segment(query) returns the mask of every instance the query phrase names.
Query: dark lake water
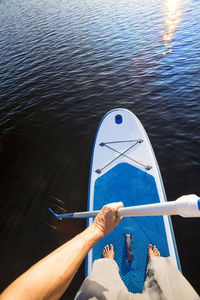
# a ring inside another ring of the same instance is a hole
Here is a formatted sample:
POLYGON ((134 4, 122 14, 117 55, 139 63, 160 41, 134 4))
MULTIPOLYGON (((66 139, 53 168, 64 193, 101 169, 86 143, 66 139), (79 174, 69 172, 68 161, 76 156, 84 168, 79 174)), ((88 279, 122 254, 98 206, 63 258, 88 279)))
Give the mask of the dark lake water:
MULTIPOLYGON (((140 118, 150 138, 159 163, 168 199, 173 200, 182 195, 193 193, 200 195, 200 117, 200 28, 199 24, 200 8, 199 0, 89 0, 31 0, 0 0, 0 173, 0 240, 1 290, 29 267, 65 241, 77 234, 85 227, 85 221, 55 221, 46 209, 50 206, 75 211, 86 209, 90 161, 94 136, 100 120, 108 110, 118 107, 128 108, 140 118), (62 203, 51 197, 62 199, 62 203)), ((200 219, 184 219, 178 216, 172 218, 183 273, 200 294, 200 262, 199 257, 200 219)), ((84 264, 80 269, 63 299, 72 299, 84 277, 84 264)))

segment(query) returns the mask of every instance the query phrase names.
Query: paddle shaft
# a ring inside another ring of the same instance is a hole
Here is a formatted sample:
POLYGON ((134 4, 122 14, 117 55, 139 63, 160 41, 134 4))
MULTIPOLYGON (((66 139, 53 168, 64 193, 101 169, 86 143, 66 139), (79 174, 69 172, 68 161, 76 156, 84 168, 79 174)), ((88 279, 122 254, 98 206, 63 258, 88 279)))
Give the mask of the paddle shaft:
MULTIPOLYGON (((117 214, 120 217, 126 217, 147 216, 170 215, 180 215, 184 217, 200 217, 200 199, 195 195, 190 195, 186 196, 183 196, 174 201, 168 202, 158 203, 143 205, 128 207, 118 209, 117 214)), ((78 212, 65 214, 56 214, 50 209, 54 216, 59 219, 66 218, 94 218, 99 212, 99 210, 97 211, 78 212)))
MULTIPOLYGON (((118 209, 117 214, 120 217, 148 216, 155 215, 172 215, 176 214, 174 203, 164 203, 156 203, 158 204, 144 205, 136 206, 121 208, 118 209)), ((73 218, 83 218, 96 217, 96 215, 101 211, 99 210, 95 210, 97 211, 79 212, 73 213, 73 218)))

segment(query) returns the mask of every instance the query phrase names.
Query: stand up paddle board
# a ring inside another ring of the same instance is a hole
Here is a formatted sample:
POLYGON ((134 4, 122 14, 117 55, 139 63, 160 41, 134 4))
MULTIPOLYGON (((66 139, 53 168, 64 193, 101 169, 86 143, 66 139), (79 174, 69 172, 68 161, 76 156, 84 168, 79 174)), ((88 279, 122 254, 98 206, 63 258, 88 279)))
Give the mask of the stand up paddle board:
MULTIPOLYGON (((101 122, 99 126, 94 145, 91 167, 89 193, 88 210, 98 210, 108 203, 122 201, 125 207, 131 206, 166 202, 166 197, 158 165, 148 137, 142 125, 136 116, 128 110, 122 109, 116 109, 107 113, 101 122)), ((102 258, 102 252, 105 245, 114 244, 115 259, 119 267, 121 277, 130 292, 135 293, 141 293, 143 288, 148 260, 147 252, 149 244, 156 245, 163 257, 171 256, 180 271, 180 266, 171 221, 169 216, 148 216, 146 217, 131 217, 123 218, 119 225, 110 233, 106 236, 89 252, 86 262, 86 275, 90 274, 92 267, 92 263, 97 259, 102 258)), ((89 218, 88 225, 92 223, 93 219, 89 218)))

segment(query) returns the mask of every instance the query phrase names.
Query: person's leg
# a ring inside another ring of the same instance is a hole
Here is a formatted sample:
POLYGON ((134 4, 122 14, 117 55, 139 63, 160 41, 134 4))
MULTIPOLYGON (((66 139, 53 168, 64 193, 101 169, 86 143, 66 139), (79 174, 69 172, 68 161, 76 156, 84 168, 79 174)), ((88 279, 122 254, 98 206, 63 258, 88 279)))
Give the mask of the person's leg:
POLYGON ((144 285, 143 294, 149 298, 147 299, 165 299, 169 300, 174 299, 179 300, 195 300, 200 299, 198 295, 190 284, 181 273, 170 257, 165 258, 160 256, 158 249, 154 245, 153 249, 149 244, 148 254, 149 258, 149 262, 147 267, 146 280, 144 285))
POLYGON ((92 271, 89 276, 85 279, 78 292, 75 298, 76 300, 87 299, 103 299, 101 300, 110 299, 118 299, 121 292, 129 293, 119 274, 119 269, 117 264, 114 258, 114 250, 111 244, 109 248, 108 244, 103 251, 103 259, 99 259, 94 262, 93 266, 92 271))

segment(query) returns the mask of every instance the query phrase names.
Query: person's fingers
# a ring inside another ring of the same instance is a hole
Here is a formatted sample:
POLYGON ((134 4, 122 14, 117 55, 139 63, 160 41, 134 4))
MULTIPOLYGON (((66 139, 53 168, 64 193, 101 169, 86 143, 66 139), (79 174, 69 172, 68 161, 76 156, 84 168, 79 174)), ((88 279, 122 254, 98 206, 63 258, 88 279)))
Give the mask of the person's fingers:
POLYGON ((106 205, 106 206, 111 207, 115 209, 118 209, 124 207, 123 202, 119 201, 121 202, 115 202, 107 204, 106 205))
POLYGON ((104 206, 110 207, 108 208, 112 208, 116 223, 120 223, 119 222, 122 218, 123 217, 118 217, 117 213, 118 209, 124 207, 124 206, 123 202, 119 201, 121 202, 116 202, 110 203, 104 206))
POLYGON ((112 231, 119 223, 121 219, 122 218, 117 216, 117 212, 119 208, 123 207, 123 203, 121 202, 114 202, 116 203, 112 203, 105 205, 104 206, 96 217, 93 223, 104 235, 104 236, 108 233, 112 231))

